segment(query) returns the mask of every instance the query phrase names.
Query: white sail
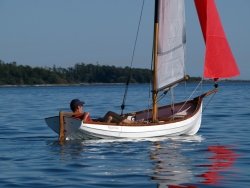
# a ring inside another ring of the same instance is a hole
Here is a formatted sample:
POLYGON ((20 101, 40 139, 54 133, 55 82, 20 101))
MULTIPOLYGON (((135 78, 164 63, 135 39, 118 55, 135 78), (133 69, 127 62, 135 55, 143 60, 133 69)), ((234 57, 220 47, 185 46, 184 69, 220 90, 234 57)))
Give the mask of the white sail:
POLYGON ((156 74, 156 86, 157 90, 173 83, 179 80, 184 78, 185 74, 185 64, 184 66, 185 54, 186 33, 185 26, 185 9, 184 0, 159 0, 158 15, 159 30, 158 37, 158 60, 156 74))

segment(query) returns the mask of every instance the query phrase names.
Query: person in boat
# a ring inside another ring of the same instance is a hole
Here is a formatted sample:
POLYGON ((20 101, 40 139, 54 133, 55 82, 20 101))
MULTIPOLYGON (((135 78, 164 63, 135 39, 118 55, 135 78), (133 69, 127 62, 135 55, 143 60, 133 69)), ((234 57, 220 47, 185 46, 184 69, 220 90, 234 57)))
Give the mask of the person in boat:
POLYGON ((85 102, 83 102, 78 99, 73 99, 70 104, 70 107, 73 113, 75 113, 75 114, 71 116, 74 117, 78 119, 80 119, 84 121, 88 121, 92 122, 93 120, 89 117, 90 113, 88 112, 83 112, 82 109, 84 103, 85 105, 85 102))
POLYGON ((128 120, 127 118, 119 115, 114 112, 110 111, 107 112, 103 118, 93 119, 90 118, 90 113, 88 112, 83 112, 83 105, 86 103, 77 99, 73 99, 70 104, 70 107, 73 113, 77 113, 72 116, 74 117, 81 120, 85 121, 94 122, 92 121, 100 122, 104 122, 120 124, 121 124, 125 123, 123 124, 139 123, 143 121, 144 120, 134 121, 128 120))

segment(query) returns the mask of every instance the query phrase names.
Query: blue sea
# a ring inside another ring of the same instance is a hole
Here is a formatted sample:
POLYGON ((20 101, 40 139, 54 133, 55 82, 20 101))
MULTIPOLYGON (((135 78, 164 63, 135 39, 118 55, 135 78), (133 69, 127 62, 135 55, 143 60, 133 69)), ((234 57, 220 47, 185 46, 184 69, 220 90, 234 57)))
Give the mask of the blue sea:
MULTIPOLYGON (((97 85, 75 86, 50 86, 14 87, 0 87, 0 142, 1 146, 0 153, 0 187, 91 187, 95 188, 102 187, 145 187, 155 188, 162 187, 234 187, 241 188, 250 187, 250 82, 219 82, 219 92, 214 95, 205 97, 202 123, 199 132, 193 136, 163 137, 159 138, 102 140, 82 140, 58 142, 58 135, 51 130, 45 123, 44 118, 57 115, 60 110, 70 111, 69 104, 72 99, 76 98, 85 101, 84 110, 89 111, 92 118, 100 117, 110 110, 121 113, 120 107, 124 96, 125 85, 97 85)), ((150 85, 145 84, 135 84, 129 86, 124 113, 139 110, 146 109, 151 103, 150 85)), ((177 86, 173 93, 175 102, 187 100, 192 92, 196 87, 198 83, 188 83, 177 86)), ((195 97, 202 93, 213 89, 213 83, 203 83, 190 98, 195 97)), ((171 100, 169 92, 159 103, 163 105, 169 104, 171 100)))

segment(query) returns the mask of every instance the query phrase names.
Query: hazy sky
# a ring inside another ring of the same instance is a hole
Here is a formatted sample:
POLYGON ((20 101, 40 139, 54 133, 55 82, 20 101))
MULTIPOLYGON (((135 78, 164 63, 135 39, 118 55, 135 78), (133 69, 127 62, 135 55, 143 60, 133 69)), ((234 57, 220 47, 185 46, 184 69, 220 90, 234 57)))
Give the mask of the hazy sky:
MULTIPOLYGON (((53 65, 66 68, 74 66, 77 63, 96 64, 97 62, 101 65, 130 66, 135 39, 143 0, 35 0, 0 0, 0 59, 6 63, 16 61, 18 65, 29 65, 33 67, 52 67, 53 65)), ((216 0, 217 7, 230 45, 242 75, 235 79, 250 79, 250 66, 249 62, 250 58, 249 46, 250 42, 250 13, 249 9, 250 5, 250 0, 216 0)), ((205 46, 193 0, 185 0, 186 12, 187 42, 186 73, 191 76, 202 76, 205 46)), ((145 0, 144 8, 137 46, 133 63, 133 67, 146 68, 150 68, 153 30, 153 20, 154 0, 145 0)))

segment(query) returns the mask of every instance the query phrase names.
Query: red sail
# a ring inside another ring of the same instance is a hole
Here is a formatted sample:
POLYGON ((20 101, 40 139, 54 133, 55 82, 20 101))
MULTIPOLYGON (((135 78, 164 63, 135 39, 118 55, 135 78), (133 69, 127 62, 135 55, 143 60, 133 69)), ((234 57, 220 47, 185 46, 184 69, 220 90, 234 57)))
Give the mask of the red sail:
POLYGON ((205 64, 204 69, 204 78, 227 78, 231 77, 238 76, 240 73, 233 55, 232 53, 222 26, 220 18, 214 0, 194 0, 199 18, 202 31, 206 46, 205 64))

